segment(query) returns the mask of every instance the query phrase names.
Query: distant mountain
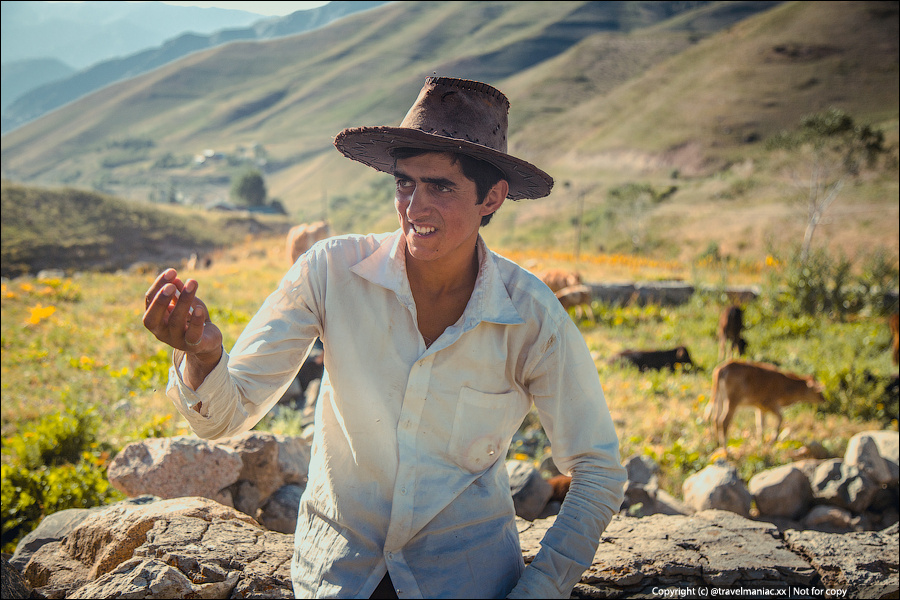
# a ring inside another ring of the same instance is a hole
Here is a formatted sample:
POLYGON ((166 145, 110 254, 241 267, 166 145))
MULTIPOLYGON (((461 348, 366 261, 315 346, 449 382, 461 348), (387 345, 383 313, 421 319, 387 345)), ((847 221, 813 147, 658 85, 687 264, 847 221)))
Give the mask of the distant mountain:
POLYGON ((9 104, 24 93, 52 81, 60 80, 73 74, 76 70, 56 59, 48 58, 41 59, 25 59, 2 64, 2 82, 0 82, 0 110, 5 110, 9 104))
MULTIPOLYGON (((510 140, 512 151, 543 166, 560 179, 553 197, 569 201, 564 181, 577 180, 599 197, 615 184, 643 179, 656 169, 668 187, 669 177, 710 176, 731 164, 748 162, 769 135, 796 125, 803 115, 837 105, 861 122, 890 122, 898 111, 897 2, 392 2, 299 35, 263 41, 239 41, 196 52, 145 74, 110 85, 4 135, 1 163, 3 177, 24 183, 84 186, 133 198, 151 198, 161 189, 174 189, 189 202, 202 204, 227 195, 230 178, 248 163, 261 167, 269 190, 294 215, 319 214, 326 195, 332 208, 384 181, 374 172, 342 158, 332 147, 333 136, 346 126, 398 124, 427 76, 433 73, 489 81, 511 97, 510 140)), ((530 203, 544 222, 572 217, 545 204, 530 203)), ((761 177, 749 177, 734 189, 761 187, 761 177)), ((391 209, 389 199, 372 208, 374 217, 391 209)))
POLYGON ((140 50, 157 45, 170 38, 185 32, 208 34, 226 28, 243 27, 263 19, 262 15, 244 11, 215 8, 184 7, 156 2, 95 1, 75 2, 4 1, 0 7, 0 42, 3 63, 28 59, 54 58, 77 70, 114 57, 128 55, 140 50))
POLYGON ((8 104, 4 103, 0 132, 5 133, 46 113, 114 82, 141 74, 197 51, 235 41, 268 39, 305 32, 320 27, 344 16, 372 8, 385 3, 384 1, 335 1, 317 8, 293 13, 284 17, 259 20, 251 27, 220 30, 208 35, 191 32, 182 34, 159 45, 122 58, 111 58, 63 78, 53 80, 46 77, 48 84, 33 87, 13 97, 8 104))

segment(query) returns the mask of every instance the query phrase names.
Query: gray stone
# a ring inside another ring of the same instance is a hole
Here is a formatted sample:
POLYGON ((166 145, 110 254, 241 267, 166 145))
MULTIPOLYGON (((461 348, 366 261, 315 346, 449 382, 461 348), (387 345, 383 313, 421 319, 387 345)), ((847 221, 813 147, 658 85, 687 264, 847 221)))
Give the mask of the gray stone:
POLYGON ((802 471, 791 465, 783 465, 759 473, 751 478, 748 484, 748 488, 761 515, 797 519, 807 512, 812 501, 812 489, 809 481, 802 471))
POLYGON ((32 589, 16 567, 11 564, 5 557, 3 557, 0 575, 0 597, 4 600, 17 600, 30 598, 32 593, 32 589))
POLYGON ((300 499, 306 487, 294 484, 287 484, 275 492, 259 510, 256 517, 262 526, 269 530, 289 534, 294 533, 297 521, 300 499))
POLYGON ((854 466, 845 464, 842 459, 832 459, 824 461, 817 468, 810 482, 816 502, 837 506, 858 514, 866 510, 872 502, 879 488, 867 475, 854 466))
POLYGON ((542 514, 553 493, 552 486, 542 477, 540 473, 530 462, 518 460, 507 460, 506 467, 509 475, 510 489, 517 516, 527 520, 534 520, 542 514))
POLYGON ((752 497, 745 484, 739 477, 735 468, 721 461, 717 462, 688 477, 683 484, 683 495, 685 504, 695 511, 702 511, 712 509, 729 511, 747 517, 752 504, 752 497))
POLYGON ((896 598, 900 589, 898 578, 898 555, 900 544, 898 529, 895 525, 889 529, 881 532, 827 533, 812 531, 786 531, 784 536, 787 546, 800 555, 807 557, 820 576, 825 587, 847 589, 849 598, 896 598))
POLYGON ((836 506, 826 505, 820 505, 812 508, 802 521, 803 528, 813 530, 825 532, 841 533, 853 531, 855 527, 854 518, 853 514, 848 510, 836 506))
MULTIPOLYGON (((708 510, 689 516, 656 515, 636 520, 616 514, 603 535, 591 566, 581 578, 580 596, 600 592, 608 594, 600 597, 633 597, 637 594, 650 594, 653 587, 668 587, 677 582, 685 585, 731 587, 768 583, 778 586, 809 586, 816 574, 806 560, 787 549, 774 525, 749 520, 729 511, 708 510)), ((520 538, 526 563, 531 561, 540 549, 540 541, 553 522, 553 518, 533 523, 519 522, 520 538)))
POLYGON ((877 483, 889 486, 896 486, 900 477, 900 466, 898 466, 898 455, 900 443, 898 433, 894 431, 866 431, 854 435, 849 441, 844 457, 845 463, 857 467, 877 483))
POLYGON ((108 476, 111 485, 128 496, 152 494, 165 499, 197 496, 211 499, 228 506, 233 505, 233 500, 226 488, 238 481, 242 466, 241 456, 231 449, 189 436, 178 436, 169 438, 151 438, 128 444, 109 465, 108 476))
POLYGON ((658 479, 658 474, 660 469, 658 463, 648 456, 632 455, 622 463, 627 472, 627 477, 628 481, 640 484, 648 484, 654 482, 658 479))

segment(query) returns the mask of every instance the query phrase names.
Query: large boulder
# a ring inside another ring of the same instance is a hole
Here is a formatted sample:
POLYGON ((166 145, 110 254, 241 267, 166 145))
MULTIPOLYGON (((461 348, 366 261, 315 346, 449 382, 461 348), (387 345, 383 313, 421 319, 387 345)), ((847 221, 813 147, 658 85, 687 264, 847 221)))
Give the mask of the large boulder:
MULTIPOLYGON (((254 519, 234 509, 205 498, 193 497, 162 500, 149 504, 117 504, 91 514, 62 540, 43 545, 33 555, 25 568, 24 574, 30 585, 47 598, 86 597, 165 597, 133 595, 111 591, 108 577, 102 581, 105 596, 97 596, 96 582, 136 556, 160 558, 170 566, 177 556, 189 555, 195 558, 184 563, 198 566, 197 579, 189 570, 185 574, 193 581, 205 582, 199 570, 201 561, 204 565, 218 552, 224 561, 243 559, 267 563, 272 558, 265 556, 266 537, 285 535, 263 530, 254 519), (78 590, 88 585, 94 586, 82 595, 78 590), (161 547, 154 542, 162 538, 166 540, 161 547)), ((136 579, 135 574, 145 567, 130 565, 121 575, 120 590, 133 589, 136 579)), ((175 589, 171 572, 164 572, 156 579, 144 580, 147 585, 152 581, 167 582, 164 589, 175 589)), ((281 540, 290 548, 290 535, 281 540)))
POLYGON ((797 519, 803 516, 808 510, 812 501, 812 490, 809 480, 801 470, 791 465, 783 465, 759 473, 751 478, 748 484, 748 488, 761 515, 797 519))
POLYGON ((900 467, 898 463, 900 451, 900 437, 896 431, 866 431, 854 435, 849 441, 844 457, 845 464, 855 466, 878 484, 886 486, 896 486, 900 477, 900 467))
POLYGON ((702 511, 711 509, 729 511, 747 517, 752 505, 752 497, 745 484, 740 478, 734 467, 722 461, 717 462, 688 477, 683 484, 683 492, 684 502, 695 511, 702 511))
POLYGON ((811 484, 814 498, 818 503, 836 506, 858 514, 864 512, 873 501, 880 487, 865 473, 856 466, 847 464, 841 459, 831 459, 822 462, 816 469, 811 484))
POLYGON ((129 444, 117 455, 108 468, 108 478, 112 486, 128 496, 151 494, 164 498, 173 498, 198 496, 211 499, 227 506, 234 506, 232 492, 227 488, 238 481, 243 465, 240 455, 232 449, 190 436, 177 436, 168 438, 150 438, 129 444))

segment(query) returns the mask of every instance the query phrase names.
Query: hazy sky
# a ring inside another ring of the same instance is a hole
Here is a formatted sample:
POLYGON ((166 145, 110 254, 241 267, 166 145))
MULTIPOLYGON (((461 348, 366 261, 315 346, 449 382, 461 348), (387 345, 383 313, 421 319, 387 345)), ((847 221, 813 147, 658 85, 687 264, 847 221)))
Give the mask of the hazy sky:
POLYGON ((173 5, 207 7, 215 7, 227 9, 240 10, 264 15, 283 16, 301 10, 311 9, 328 3, 328 1, 233 1, 206 2, 172 1, 166 0, 164 3, 173 5))
POLYGON ((257 0, 245 1, 170 1, 166 0, 162 3, 174 5, 205 7, 216 7, 225 9, 240 10, 263 15, 282 16, 301 10, 311 9, 329 3, 330 0, 313 1, 261 1, 257 0))

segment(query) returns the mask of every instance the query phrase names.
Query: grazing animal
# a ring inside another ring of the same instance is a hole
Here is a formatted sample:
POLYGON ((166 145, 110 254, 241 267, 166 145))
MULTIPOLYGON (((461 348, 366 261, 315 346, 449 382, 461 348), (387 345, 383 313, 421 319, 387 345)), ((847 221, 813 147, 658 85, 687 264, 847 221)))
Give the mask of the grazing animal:
POLYGON ((890 318, 890 323, 889 321, 892 339, 892 360, 894 365, 900 364, 900 314, 894 313, 890 318))
POLYGON ((642 371, 650 369, 659 370, 665 368, 675 371, 677 365, 693 367, 694 364, 685 345, 668 350, 624 350, 615 355, 609 361, 613 363, 629 363, 635 365, 642 371))
POLYGON ((719 360, 727 358, 735 358, 735 350, 738 356, 743 356, 747 346, 747 342, 742 336, 743 328, 743 312, 741 307, 737 306, 729 306, 724 309, 720 316, 718 327, 719 351, 719 360), (730 350, 730 356, 728 356, 728 350, 730 350))
POLYGON ((555 293, 563 307, 567 311, 571 308, 575 307, 577 316, 580 320, 587 314, 592 322, 596 322, 594 314, 590 305, 593 298, 593 294, 591 288, 585 285, 578 284, 563 288, 555 293))
POLYGON ((557 501, 562 502, 569 490, 572 478, 570 476, 562 475, 558 475, 549 479, 548 482, 552 488, 553 492, 550 498, 550 501, 557 501))
POLYGON ((320 221, 315 223, 298 225, 290 229, 287 235, 286 242, 287 255, 289 256, 292 264, 315 243, 328 237, 331 235, 329 226, 325 221, 320 221))
POLYGON ((711 397, 705 413, 705 420, 714 422, 717 437, 720 444, 725 447, 727 443, 727 430, 737 409, 742 405, 755 407, 757 414, 757 432, 761 442, 763 438, 764 411, 774 414, 777 418, 775 440, 779 435, 783 419, 780 409, 797 402, 819 403, 823 401, 823 387, 810 376, 801 376, 782 371, 770 364, 731 360, 714 369, 711 397))
POLYGON ((559 269, 545 271, 539 278, 555 293, 565 288, 577 285, 582 284, 582 279, 579 273, 572 271, 567 271, 559 269))

